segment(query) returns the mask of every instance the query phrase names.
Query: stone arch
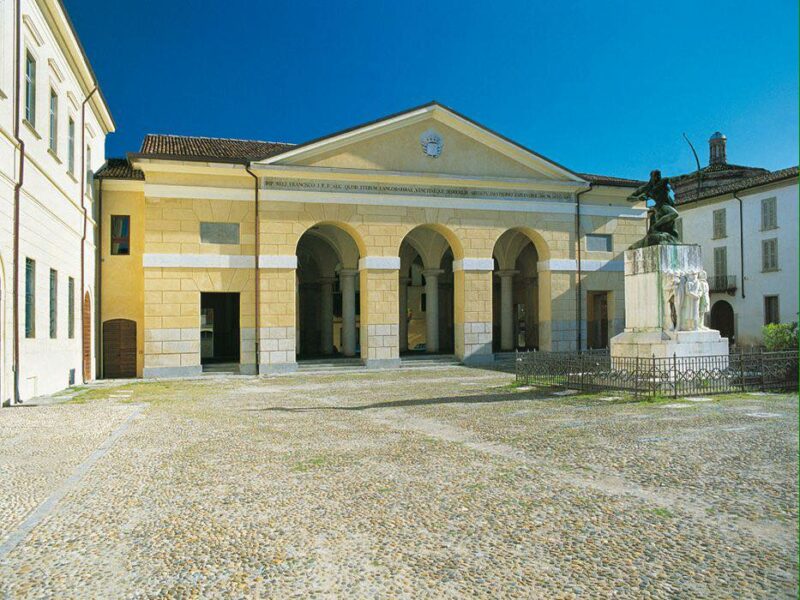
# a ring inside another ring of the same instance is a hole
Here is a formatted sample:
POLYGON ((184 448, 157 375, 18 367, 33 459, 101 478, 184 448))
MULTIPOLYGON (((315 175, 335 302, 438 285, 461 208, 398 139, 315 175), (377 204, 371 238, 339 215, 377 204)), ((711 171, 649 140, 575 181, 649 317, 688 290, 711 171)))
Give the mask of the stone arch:
POLYGON ((400 260, 399 311, 399 347, 401 352, 452 353, 455 349, 455 293, 453 263, 458 257, 463 257, 463 247, 455 234, 445 227, 435 224, 414 226, 402 239, 398 252, 400 260))
POLYGON ((538 349, 540 340, 541 306, 549 300, 540 281, 539 263, 549 257, 549 249, 541 234, 527 227, 514 227, 503 232, 496 238, 493 250, 493 257, 495 264, 495 276, 492 283, 492 345, 494 351, 511 351, 517 349, 538 349))
MULTIPOLYGON (((452 253, 455 260, 459 260, 464 258, 464 250, 463 245, 460 239, 453 230, 441 224, 435 223, 424 223, 411 228, 402 236, 398 250, 398 255, 402 250, 403 243, 413 239, 416 244, 424 245, 426 239, 430 237, 430 233, 438 234, 447 244, 452 253)), ((431 247, 430 251, 435 250, 431 247)))
POLYGON ((313 358, 327 356, 354 357, 358 351, 359 301, 359 281, 357 276, 360 258, 364 256, 364 244, 362 238, 351 226, 336 222, 324 221, 307 228, 298 239, 296 247, 297 264, 296 287, 295 351, 299 358, 313 358))

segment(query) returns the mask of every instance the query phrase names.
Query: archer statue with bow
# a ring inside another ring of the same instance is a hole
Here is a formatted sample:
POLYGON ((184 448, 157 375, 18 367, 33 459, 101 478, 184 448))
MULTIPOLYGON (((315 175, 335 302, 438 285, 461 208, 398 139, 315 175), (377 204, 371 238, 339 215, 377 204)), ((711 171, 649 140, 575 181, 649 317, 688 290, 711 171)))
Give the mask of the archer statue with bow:
POLYGON ((675 222, 678 217, 678 213, 675 207, 675 197, 668 178, 662 178, 660 170, 653 170, 650 175, 650 181, 636 190, 627 200, 634 202, 642 200, 654 202, 649 211, 649 224, 646 236, 638 242, 632 245, 631 249, 663 244, 668 245, 681 244, 675 222))

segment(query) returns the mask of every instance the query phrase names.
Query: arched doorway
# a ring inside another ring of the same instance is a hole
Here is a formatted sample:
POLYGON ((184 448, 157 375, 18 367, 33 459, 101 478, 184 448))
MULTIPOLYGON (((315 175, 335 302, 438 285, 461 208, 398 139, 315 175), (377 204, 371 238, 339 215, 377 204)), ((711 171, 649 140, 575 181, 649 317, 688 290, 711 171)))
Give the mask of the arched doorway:
POLYGON ((453 250, 444 235, 430 226, 419 226, 406 235, 400 246, 399 320, 400 353, 413 353, 451 354, 455 351, 453 250))
POLYGON ((527 234, 520 230, 512 229, 503 233, 496 241, 493 254, 495 265, 495 276, 493 280, 493 352, 508 352, 517 349, 539 349, 539 281, 538 264, 540 256, 536 246, 527 234))
POLYGON ((309 228, 301 237, 297 244, 296 350, 297 360, 316 359, 327 357, 354 357, 359 355, 360 282, 358 276, 358 265, 360 254, 357 243, 349 233, 335 224, 322 223, 309 228))
POLYGON ((711 306, 710 317, 710 325, 711 329, 718 330, 722 336, 727 338, 732 342, 734 338, 734 312, 732 306, 726 300, 719 300, 711 306))
POLYGON ((136 366, 137 344, 136 325, 135 321, 126 319, 113 319, 103 323, 103 371, 105 378, 136 378, 136 366))
POLYGON ((91 300, 88 292, 85 292, 82 310, 82 356, 83 378, 84 382, 91 381, 91 300))

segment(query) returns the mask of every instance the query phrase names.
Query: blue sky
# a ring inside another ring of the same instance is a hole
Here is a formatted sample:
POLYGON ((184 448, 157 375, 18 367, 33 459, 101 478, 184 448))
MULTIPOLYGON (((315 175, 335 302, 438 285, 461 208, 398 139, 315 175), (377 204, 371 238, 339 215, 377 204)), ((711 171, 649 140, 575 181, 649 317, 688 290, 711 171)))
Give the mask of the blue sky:
POLYGON ((707 138, 717 129, 728 135, 728 162, 777 168, 798 164, 798 5, 797 0, 704 2, 677 0, 659 3, 611 1, 581 2, 434 0, 422 1, 351 1, 140 0, 136 3, 101 0, 64 0, 110 104, 118 129, 106 142, 109 157, 137 150, 145 133, 166 133, 301 142, 435 99, 573 170, 645 179, 653 167, 670 174, 694 169, 693 157, 681 134, 685 131, 697 148, 704 165, 708 161, 707 138))

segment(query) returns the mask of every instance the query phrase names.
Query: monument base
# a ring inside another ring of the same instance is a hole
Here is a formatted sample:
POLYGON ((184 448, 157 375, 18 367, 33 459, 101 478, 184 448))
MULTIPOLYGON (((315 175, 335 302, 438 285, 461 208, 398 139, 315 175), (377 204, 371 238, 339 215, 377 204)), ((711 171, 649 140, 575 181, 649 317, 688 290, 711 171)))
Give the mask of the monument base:
POLYGON ((625 296, 626 326, 624 331, 610 340, 610 352, 613 365, 614 359, 653 358, 659 359, 727 356, 729 352, 728 340, 715 330, 707 329, 702 325, 709 303, 705 271, 702 267, 700 247, 696 245, 675 244, 650 246, 628 250, 625 254, 625 296))
POLYGON ((729 346, 727 338, 722 337, 718 331, 714 330, 668 332, 662 331, 625 331, 610 340, 610 351, 612 359, 617 358, 671 358, 675 356, 679 358, 687 357, 729 355, 729 346))

